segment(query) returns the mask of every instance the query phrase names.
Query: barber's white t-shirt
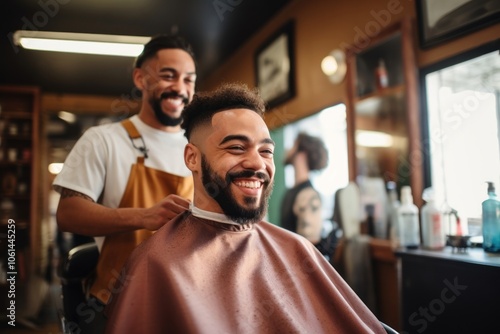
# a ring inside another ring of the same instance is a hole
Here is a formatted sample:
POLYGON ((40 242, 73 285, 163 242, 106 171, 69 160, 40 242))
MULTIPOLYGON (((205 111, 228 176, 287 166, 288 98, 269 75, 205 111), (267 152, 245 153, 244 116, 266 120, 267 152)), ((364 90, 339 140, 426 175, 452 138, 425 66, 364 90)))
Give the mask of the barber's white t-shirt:
MULTIPOLYGON (((84 194, 97 201, 104 189, 102 204, 107 207, 114 208, 118 207, 127 183, 132 164, 136 163, 137 157, 144 155, 134 147, 131 140, 123 126, 118 122, 93 127, 87 130, 77 142, 66 159, 62 171, 58 174, 53 183, 54 189, 60 193, 62 187, 84 194)), ((131 120, 143 138, 145 145, 148 150, 148 158, 144 160, 147 167, 163 171, 183 177, 191 175, 191 171, 185 166, 183 155, 185 146, 187 142, 183 131, 172 133, 165 132, 151 127, 142 122, 137 115, 131 117, 131 120)), ((141 139, 135 139, 134 144, 139 147, 143 145, 141 139)))

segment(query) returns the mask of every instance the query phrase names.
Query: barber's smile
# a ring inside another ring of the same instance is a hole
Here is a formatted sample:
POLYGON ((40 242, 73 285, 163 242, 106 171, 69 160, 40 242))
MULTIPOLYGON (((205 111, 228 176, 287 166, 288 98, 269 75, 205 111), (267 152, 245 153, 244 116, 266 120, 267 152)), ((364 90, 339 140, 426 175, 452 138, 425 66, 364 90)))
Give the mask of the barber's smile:
POLYGON ((162 93, 160 97, 162 104, 166 104, 167 109, 174 108, 176 109, 185 106, 188 102, 188 98, 182 95, 178 94, 174 92, 169 92, 165 93, 162 93))

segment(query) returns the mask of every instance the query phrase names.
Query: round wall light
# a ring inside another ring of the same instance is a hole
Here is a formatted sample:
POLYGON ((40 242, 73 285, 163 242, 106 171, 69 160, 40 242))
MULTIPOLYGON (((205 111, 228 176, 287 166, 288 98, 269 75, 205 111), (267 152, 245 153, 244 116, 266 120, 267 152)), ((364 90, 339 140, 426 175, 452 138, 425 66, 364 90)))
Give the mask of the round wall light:
POLYGON ((340 83, 344 79, 346 72, 347 68, 346 66, 345 55, 343 51, 339 49, 335 49, 327 56, 323 59, 321 63, 321 67, 323 72, 329 79, 332 83, 336 84, 340 83))

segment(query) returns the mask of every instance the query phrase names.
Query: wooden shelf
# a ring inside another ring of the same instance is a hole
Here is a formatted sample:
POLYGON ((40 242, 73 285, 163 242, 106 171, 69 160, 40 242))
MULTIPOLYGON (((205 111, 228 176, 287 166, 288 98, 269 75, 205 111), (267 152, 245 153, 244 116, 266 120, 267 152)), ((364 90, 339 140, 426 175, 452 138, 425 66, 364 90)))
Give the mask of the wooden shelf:
POLYGON ((361 103, 368 100, 377 99, 381 99, 388 98, 396 96, 400 96, 404 95, 405 87, 405 86, 401 84, 401 85, 386 87, 388 88, 383 88, 372 92, 368 94, 355 98, 355 102, 357 103, 361 103))
MULTIPOLYGON (((0 202, 4 211, 1 211, 2 217, 7 217, 15 220, 16 236, 16 252, 20 253, 26 250, 26 256, 19 264, 18 272, 30 273, 34 263, 34 257, 39 255, 40 235, 39 208, 38 204, 39 194, 39 153, 40 149, 39 122, 40 92, 39 87, 17 86, 5 86, 0 86, 0 104, 1 108, 0 115, 1 128, 0 139, 0 149, 2 153, 2 159, 0 163, 0 174, 2 178, 0 185, 0 202)), ((6 252, 1 251, 0 256, 1 262, 6 263, 6 252)), ((1 228, 5 230, 7 221, 2 219, 1 228)))
POLYGON ((3 110, 0 114, 0 118, 2 118, 8 120, 12 119, 15 120, 28 120, 32 119, 34 113, 30 112, 18 111, 7 111, 3 110))
POLYGON ((25 160, 7 161, 4 160, 0 161, 0 167, 3 166, 27 166, 31 164, 33 162, 30 160, 25 160))

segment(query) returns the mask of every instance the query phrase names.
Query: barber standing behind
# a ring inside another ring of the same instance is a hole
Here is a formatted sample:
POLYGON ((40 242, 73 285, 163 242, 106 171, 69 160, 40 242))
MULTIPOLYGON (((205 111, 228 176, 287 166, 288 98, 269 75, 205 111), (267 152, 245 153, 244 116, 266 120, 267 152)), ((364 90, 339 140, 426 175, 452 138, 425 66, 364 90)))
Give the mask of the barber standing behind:
POLYGON ((124 263, 134 248, 165 223, 188 207, 193 194, 192 172, 184 165, 183 154, 187 141, 180 126, 182 110, 192 99, 195 90, 196 70, 192 47, 179 36, 157 36, 146 44, 141 55, 137 58, 133 75, 134 84, 142 93, 141 109, 138 114, 118 123, 103 125, 90 128, 78 141, 66 159, 62 172, 56 177, 53 186, 61 195, 57 211, 57 224, 62 231, 95 237, 100 253, 96 276, 89 293, 104 305, 108 302, 110 291, 124 263))

